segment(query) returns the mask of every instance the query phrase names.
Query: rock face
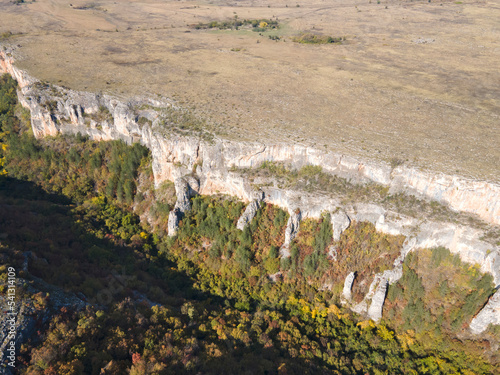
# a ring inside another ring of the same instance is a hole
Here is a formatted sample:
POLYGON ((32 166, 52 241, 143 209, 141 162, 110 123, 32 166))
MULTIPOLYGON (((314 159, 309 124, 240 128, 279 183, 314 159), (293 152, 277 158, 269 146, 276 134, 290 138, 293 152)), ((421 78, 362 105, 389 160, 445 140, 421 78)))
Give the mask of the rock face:
POLYGON ((169 237, 172 237, 176 235, 179 226, 179 222, 181 218, 182 215, 180 211, 176 208, 173 209, 173 210, 169 212, 167 228, 167 232, 169 237))
POLYGON ((349 210, 349 214, 351 219, 360 222, 369 222, 375 225, 380 222, 383 222, 385 219, 386 211, 383 207, 373 204, 369 204, 363 203, 365 204, 357 204, 353 209, 349 210))
POLYGON ((176 193, 177 200, 173 210, 169 214, 167 228, 168 232, 168 236, 175 236, 178 228, 179 222, 187 211, 189 211, 191 207, 190 202, 190 198, 195 195, 197 190, 199 190, 199 186, 198 182, 195 178, 191 177, 179 177, 174 182, 176 193))
POLYGON ((351 293, 352 287, 356 274, 355 272, 350 272, 346 278, 344 284, 341 301, 344 303, 347 303, 351 301, 351 293))
POLYGON ((349 217, 343 210, 340 210, 331 216, 331 220, 333 231, 333 237, 334 241, 339 241, 342 233, 344 231, 348 228, 351 222, 350 218, 349 217))
POLYGON ((166 135, 171 124, 162 122, 160 108, 172 107, 172 102, 147 99, 135 102, 124 103, 111 96, 72 91, 56 86, 46 86, 14 66, 14 59, 10 50, 0 50, 0 72, 10 73, 20 84, 19 99, 23 106, 31 110, 34 135, 38 137, 63 133, 83 133, 97 140, 121 139, 127 142, 140 142, 150 148, 154 159, 153 169, 157 185, 167 179, 172 181, 191 172, 197 162, 204 161, 200 172, 205 178, 200 185, 201 193, 218 191, 251 200, 244 181, 231 175, 229 170, 232 166, 245 168, 258 166, 265 161, 285 161, 297 168, 307 164, 321 166, 323 171, 358 182, 372 181, 387 186, 393 193, 406 192, 427 197, 448 205, 453 209, 474 213, 490 223, 500 224, 500 186, 493 183, 469 180, 455 176, 429 173, 402 166, 392 169, 388 164, 378 163, 368 164, 350 157, 300 145, 284 144, 265 145, 258 143, 244 143, 218 139, 206 141, 196 137, 166 135))
MULTIPOLYGON (((375 182, 389 188, 392 193, 404 192, 431 199, 447 205, 453 209, 476 214, 488 223, 500 225, 500 185, 487 182, 469 180, 461 177, 423 172, 402 166, 394 169, 383 163, 364 163, 351 157, 300 145, 238 142, 215 138, 205 139, 197 135, 179 135, 171 130, 175 126, 161 115, 165 108, 177 110, 169 100, 144 99, 125 103, 111 96, 80 92, 41 83, 16 67, 10 50, 2 49, 0 53, 0 73, 9 73, 19 82, 18 96, 21 104, 30 110, 33 131, 36 138, 61 133, 86 135, 95 140, 107 140, 120 139, 128 143, 140 142, 151 150, 156 187, 166 180, 176 181, 177 204, 169 216, 169 235, 175 234, 179 220, 189 208, 189 197, 196 193, 207 195, 221 193, 235 196, 247 202, 255 200, 255 189, 248 179, 233 171, 231 167, 248 168, 259 166, 265 161, 286 162, 296 168, 307 164, 321 166, 323 171, 358 183, 375 182)), ((320 218, 323 212, 335 212, 340 207, 346 216, 340 215, 333 226, 334 236, 338 237, 348 220, 373 222, 377 230, 394 235, 403 233, 408 239, 392 270, 380 275, 358 310, 370 313, 375 319, 381 307, 379 296, 385 295, 383 284, 395 282, 402 273, 401 263, 408 252, 421 247, 443 246, 458 254, 463 261, 480 264, 482 271, 492 273, 496 286, 500 285, 500 248, 482 240, 483 231, 451 223, 421 222, 413 218, 387 211, 378 205, 353 203, 346 205, 338 199, 323 195, 287 190, 271 186, 262 187, 267 202, 292 212, 281 256, 288 256, 288 246, 298 230, 300 217, 320 218), (297 208, 301 209, 299 215, 292 214, 297 208)), ((255 205, 241 222, 249 221, 255 205)))
POLYGON ((471 322, 470 325, 471 332, 474 334, 479 334, 483 332, 487 329, 490 324, 496 325, 500 324, 500 290, 497 290, 495 294, 491 297, 486 305, 474 318, 471 322))
POLYGON ((248 225, 255 216, 260 206, 263 199, 264 198, 263 193, 260 193, 258 198, 254 200, 250 203, 247 206, 245 210, 238 220, 237 225, 237 229, 242 230, 248 225))
MULTIPOLYGON (((30 339, 35 340, 39 327, 49 322, 54 315, 60 312, 62 307, 66 307, 70 310, 80 310, 85 308, 88 304, 76 296, 72 293, 68 293, 59 288, 49 284, 38 278, 32 276, 32 283, 25 279, 18 278, 16 284, 16 288, 21 291, 23 283, 28 285, 26 296, 29 297, 16 298, 15 309, 12 316, 2 315, 6 317, 0 320, 0 362, 3 364, 7 362, 8 352, 10 341, 15 342, 16 348, 16 353, 20 352, 21 345, 25 343, 30 339), (47 301, 46 307, 41 309, 36 307, 34 299, 28 296, 33 296, 41 291, 44 294, 49 292, 49 297, 47 301), (12 340, 9 334, 11 325, 10 318, 15 318, 15 339, 12 340)), ((0 296, 0 309, 5 312, 10 311, 7 298, 0 296)), ((2 368, 4 374, 11 374, 18 373, 15 371, 9 372, 10 367, 2 368)))
POLYGON ((395 260, 393 264, 394 268, 375 275, 368 292, 362 302, 352 307, 352 310, 360 314, 366 314, 368 317, 378 323, 382 317, 382 313, 388 286, 393 284, 401 278, 403 274, 403 262, 408 253, 415 249, 416 241, 415 237, 407 237, 399 256, 395 260))
POLYGON ((289 247, 291 243, 298 233, 300 225, 300 221, 302 216, 300 210, 293 210, 290 214, 287 224, 285 232, 285 238, 284 243, 280 249, 280 254, 282 258, 290 257, 289 247))
POLYGON ((401 273, 399 268, 392 270, 385 271, 384 273, 375 275, 374 279, 371 284, 368 292, 363 301, 356 305, 351 307, 352 310, 362 315, 366 315, 375 322, 379 322, 382 316, 383 304, 384 304, 388 285, 397 281, 402 275, 402 266, 401 269, 401 273))
POLYGON ((191 190, 189 185, 185 178, 177 178, 174 182, 176 193, 177 200, 175 206, 179 211, 183 213, 189 211, 191 207, 190 204, 190 195, 191 197, 190 190, 191 190))
POLYGON ((387 292, 388 280, 384 278, 382 278, 379 283, 372 298, 370 306, 368 310, 368 317, 374 321, 379 322, 382 317, 383 306, 387 292))

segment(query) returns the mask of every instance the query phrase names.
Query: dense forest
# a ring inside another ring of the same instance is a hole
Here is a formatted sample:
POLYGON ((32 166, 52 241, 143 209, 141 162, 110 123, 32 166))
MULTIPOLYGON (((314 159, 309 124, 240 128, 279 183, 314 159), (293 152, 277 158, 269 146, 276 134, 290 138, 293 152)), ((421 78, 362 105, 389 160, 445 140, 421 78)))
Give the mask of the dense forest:
POLYGON ((7 267, 15 267, 21 280, 17 293, 18 303, 26 305, 36 323, 31 335, 19 344, 16 372, 22 374, 364 374, 490 374, 500 372, 499 359, 495 351, 500 332, 492 327, 480 340, 467 333, 467 325, 493 292, 492 278, 442 248, 418 250, 405 260, 403 279, 389 288, 383 321, 377 325, 341 306, 340 295, 345 277, 351 270, 358 270, 352 298, 359 302, 367 291, 374 274, 390 268, 405 238, 380 234, 370 223, 355 223, 334 243, 329 213, 319 220, 305 219, 301 224, 301 229, 290 248, 291 257, 282 259, 278 256, 289 214, 275 206, 263 204, 250 224, 241 232, 235 225, 246 205, 228 196, 192 197, 192 208, 182 220, 176 238, 164 236, 168 214, 175 204, 172 183, 154 189, 149 150, 137 144, 130 146, 120 142, 95 142, 83 136, 60 135, 37 140, 30 133, 29 114, 17 104, 16 82, 7 74, 0 78, 1 171, 0 192, 0 297, 6 294, 7 267), (61 296, 76 296, 82 304, 64 304, 61 296), (332 245, 338 250, 334 260, 329 252, 332 245))

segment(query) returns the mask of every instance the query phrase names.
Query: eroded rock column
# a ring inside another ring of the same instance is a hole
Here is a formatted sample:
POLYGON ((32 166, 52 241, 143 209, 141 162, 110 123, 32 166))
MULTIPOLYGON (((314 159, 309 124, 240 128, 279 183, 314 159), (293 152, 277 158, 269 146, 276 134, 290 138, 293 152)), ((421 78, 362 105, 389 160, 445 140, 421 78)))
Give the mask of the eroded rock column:
POLYGON ((356 274, 356 272, 350 272, 346 278, 344 284, 343 290, 341 298, 341 303, 346 304, 350 302, 352 297, 351 294, 352 287, 356 274))
POLYGON ((259 209, 264 196, 262 192, 260 192, 257 198, 248 204, 245 210, 241 216, 240 217, 237 223, 237 229, 242 230, 248 225, 255 216, 258 210, 259 209))
POLYGON ((172 237, 176 235, 179 224, 179 222, 187 211, 191 210, 190 197, 196 194, 196 188, 198 185, 197 181, 193 177, 187 178, 182 177, 176 179, 174 183, 177 197, 176 203, 173 210, 169 212, 168 225, 168 236, 172 237), (191 183, 190 185, 187 180, 191 183))
POLYGON ((285 232, 285 239, 284 243, 280 249, 280 255, 283 259, 290 256, 289 247, 291 243, 298 233, 300 224, 301 216, 301 211, 297 209, 291 212, 288 220, 287 225, 285 232))

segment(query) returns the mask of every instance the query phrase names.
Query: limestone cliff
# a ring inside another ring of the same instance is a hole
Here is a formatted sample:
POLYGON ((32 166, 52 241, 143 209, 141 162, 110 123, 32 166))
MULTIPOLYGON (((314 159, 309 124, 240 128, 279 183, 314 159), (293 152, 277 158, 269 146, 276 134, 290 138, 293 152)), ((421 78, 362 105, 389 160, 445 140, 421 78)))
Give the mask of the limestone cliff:
MULTIPOLYGON (((489 224, 500 225, 500 186, 484 181, 474 181, 451 175, 435 175, 402 166, 395 168, 383 163, 366 163, 347 156, 294 144, 243 143, 215 137, 203 137, 194 133, 176 131, 176 124, 170 121, 164 112, 178 110, 171 102, 148 99, 137 100, 126 103, 108 95, 79 92, 42 83, 15 67, 12 53, 5 49, 0 51, 0 72, 10 73, 19 83, 18 97, 22 105, 30 110, 33 131, 36 138, 61 133, 73 134, 80 133, 97 140, 121 139, 128 143, 140 142, 151 150, 155 183, 158 187, 164 180, 176 181, 178 204, 169 218, 169 234, 174 234, 182 213, 189 208, 189 197, 193 194, 207 194, 222 193, 236 196, 245 201, 254 201, 259 194, 246 177, 232 169, 258 167, 265 161, 283 161, 294 167, 313 165, 321 166, 323 171, 359 183, 374 182, 389 188, 392 193, 402 192, 428 198, 446 205, 455 210, 476 214, 489 224)), ((401 264, 408 252, 422 247, 445 246, 467 262, 480 264, 481 270, 492 274, 496 285, 500 284, 500 247, 481 240, 483 231, 450 222, 441 223, 425 222, 387 210, 377 205, 353 202, 344 204, 336 197, 283 189, 275 186, 263 186, 264 202, 276 204, 292 213, 300 212, 302 217, 318 218, 324 212, 336 213, 333 230, 337 239, 351 220, 372 222, 381 232, 407 235, 407 241, 393 269, 377 276, 359 311, 366 312, 374 319, 380 318, 387 285, 401 277, 401 264)), ((299 217, 295 217, 290 224, 298 226, 299 217)), ((249 215, 255 214, 254 207, 249 209, 249 215)))
POLYGON ((387 186, 394 192, 405 192, 421 195, 448 205, 453 209, 476 214, 489 223, 500 224, 500 185, 483 181, 474 181, 451 175, 433 174, 401 166, 393 169, 385 163, 369 164, 351 157, 300 145, 288 144, 241 143, 222 139, 207 141, 198 138, 166 134, 173 125, 162 123, 161 109, 172 107, 172 102, 148 99, 125 103, 107 95, 85 93, 43 84, 14 66, 14 58, 8 50, 1 50, 0 55, 0 72, 8 72, 18 81, 21 88, 19 95, 22 104, 31 110, 33 130, 36 136, 54 135, 59 132, 87 134, 95 139, 122 139, 128 142, 141 142, 152 150, 155 162, 154 169, 156 183, 174 179, 187 170, 191 172, 196 163, 203 161, 202 173, 204 180, 200 187, 202 193, 219 190, 248 200, 250 192, 242 181, 234 178, 228 170, 232 167, 255 167, 266 161, 286 161, 297 167, 308 164, 321 166, 324 171, 356 181, 371 181, 387 186))

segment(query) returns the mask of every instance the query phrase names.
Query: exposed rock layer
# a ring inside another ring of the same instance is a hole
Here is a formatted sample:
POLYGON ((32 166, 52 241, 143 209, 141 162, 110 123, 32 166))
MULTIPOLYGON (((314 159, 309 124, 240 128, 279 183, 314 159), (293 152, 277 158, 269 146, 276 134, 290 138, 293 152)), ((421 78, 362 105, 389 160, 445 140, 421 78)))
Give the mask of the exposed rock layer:
POLYGON ((237 229, 242 230, 249 224, 256 214, 259 208, 264 197, 263 196, 262 191, 257 198, 247 205, 247 206, 245 210, 239 219, 237 223, 237 229))
POLYGON ((291 211, 290 214, 285 231, 285 239, 283 244, 280 250, 280 255, 283 257, 290 257, 289 247, 293 240, 299 232, 300 225, 300 221, 302 217, 300 210, 294 209, 296 210, 291 211))
MULTIPOLYGON (((322 166, 323 171, 361 183, 371 181, 387 186, 393 193, 404 192, 424 196, 448 205, 453 209, 476 214, 489 223, 500 224, 500 186, 489 182, 468 180, 455 176, 433 174, 403 167, 392 168, 385 164, 366 164, 347 156, 322 151, 301 145, 279 144, 238 143, 222 139, 204 140, 199 137, 175 135, 171 130, 173 126, 162 122, 161 108, 170 107, 170 103, 147 99, 136 103, 124 103, 110 96, 79 92, 42 84, 14 66, 14 59, 7 50, 1 50, 0 55, 0 72, 10 73, 20 84, 18 96, 22 105, 30 110, 33 132, 37 138, 60 133, 85 134, 96 140, 121 139, 128 143, 140 142, 151 150, 153 159, 153 171, 157 187, 165 180, 175 181, 178 198, 175 210, 169 216, 169 234, 176 231, 180 215, 189 208, 189 198, 193 193, 204 194, 225 193, 249 201, 255 199, 255 191, 249 181, 237 173, 231 171, 232 167, 246 168, 259 166, 263 161, 284 161, 297 168, 309 164, 322 166)), ((482 231, 450 223, 421 223, 415 219, 390 212, 379 206, 367 204, 353 204, 347 207, 334 198, 264 186, 265 201, 279 206, 293 213, 298 207, 303 217, 319 218, 322 212, 336 212, 340 206, 348 219, 373 222, 378 230, 391 234, 404 234, 409 238, 394 269, 379 276, 360 310, 369 311, 376 319, 383 304, 384 287, 398 279, 402 271, 400 265, 409 251, 421 247, 445 246, 454 253, 458 253, 463 261, 481 264, 481 270, 492 274, 497 286, 500 282, 500 251, 498 247, 481 240, 482 231), (371 300, 370 309, 366 305, 371 300)), ((334 229, 337 238, 347 223, 344 217, 334 229)), ((495 325, 499 322, 490 319, 495 325)), ((293 233, 291 229, 289 241, 293 233)))
POLYGON ((340 240, 340 237, 343 231, 347 229, 349 226, 351 221, 349 217, 344 211, 340 210, 339 211, 332 215, 331 218, 333 233, 333 239, 336 241, 340 240))
POLYGON ((471 332, 475 334, 479 334, 483 332, 488 328, 489 324, 493 324, 497 325, 500 324, 500 290, 498 290, 489 300, 485 307, 474 318, 470 325, 471 332))
MULTIPOLYGON (((268 145, 255 143, 240 143, 219 139, 214 142, 202 141, 192 137, 164 136, 165 130, 158 126, 159 115, 153 110, 144 108, 136 112, 130 103, 123 103, 111 96, 71 91, 61 88, 52 89, 36 87, 38 81, 13 65, 14 60, 8 51, 0 51, 0 72, 8 72, 19 82, 21 89, 19 96, 22 104, 31 110, 35 136, 54 135, 59 132, 87 134, 95 139, 122 139, 129 142, 139 141, 151 149, 156 162, 154 166, 155 181, 174 180, 177 175, 175 164, 190 168, 203 159, 203 174, 207 177, 200 190, 218 190, 248 199, 248 194, 237 181, 232 181, 228 170, 231 166, 242 167, 255 167, 266 161, 286 161, 297 167, 308 164, 321 166, 324 171, 361 182, 372 181, 388 186, 394 193, 403 191, 422 195, 449 205, 453 209, 474 213, 490 223, 500 224, 500 186, 489 182, 468 180, 457 176, 439 174, 435 175, 402 166, 393 169, 387 164, 367 164, 350 157, 299 145, 283 144, 268 145), (55 104, 50 112, 43 105, 47 95, 55 104), (103 109, 110 112, 109 118, 99 118, 98 114, 103 109), (139 116, 149 120, 143 125, 139 125, 139 116), (90 120, 86 115, 97 115, 90 120)), ((147 99, 142 103, 151 106, 166 107, 172 104, 147 99)))

